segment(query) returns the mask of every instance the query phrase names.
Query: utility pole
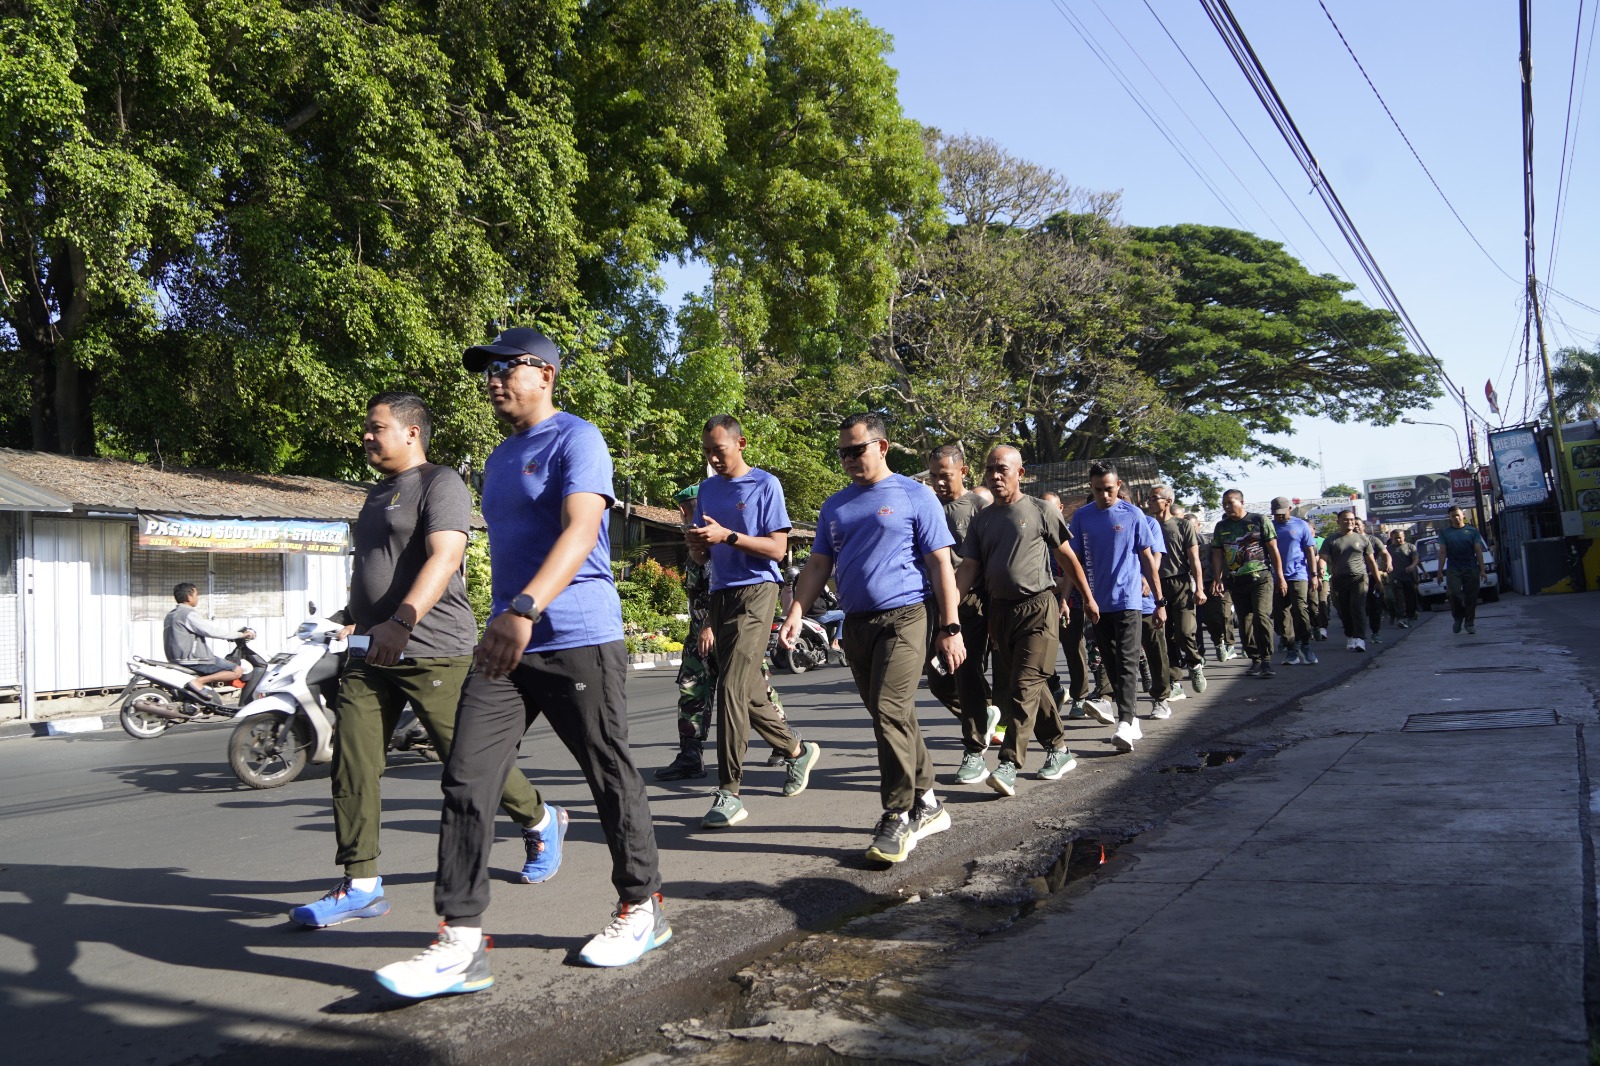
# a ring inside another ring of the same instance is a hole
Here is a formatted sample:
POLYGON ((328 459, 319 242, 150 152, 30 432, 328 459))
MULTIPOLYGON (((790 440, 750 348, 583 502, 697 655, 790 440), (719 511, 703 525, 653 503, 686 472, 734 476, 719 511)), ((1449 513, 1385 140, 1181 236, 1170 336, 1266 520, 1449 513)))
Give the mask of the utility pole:
POLYGON ((1552 467, 1556 479, 1558 507, 1564 512, 1575 510, 1575 503, 1570 499, 1571 489, 1561 469, 1565 451, 1561 428, 1561 416, 1556 404, 1552 370, 1545 338, 1541 300, 1537 281, 1535 248, 1533 164, 1533 142, 1534 120, 1532 86, 1531 33, 1531 0, 1520 0, 1520 50, 1524 167, 1525 230, 1527 290, 1536 328, 1536 336, 1542 364, 1555 446, 1552 467))

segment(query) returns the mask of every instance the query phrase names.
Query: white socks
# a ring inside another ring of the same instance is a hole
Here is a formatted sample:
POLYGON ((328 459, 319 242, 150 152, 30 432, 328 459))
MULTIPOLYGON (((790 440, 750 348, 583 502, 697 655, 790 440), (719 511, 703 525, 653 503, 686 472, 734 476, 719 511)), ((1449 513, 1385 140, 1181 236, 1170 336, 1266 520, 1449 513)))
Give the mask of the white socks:
POLYGON ((351 887, 357 891, 365 893, 370 893, 376 891, 380 882, 380 878, 375 876, 374 877, 356 878, 349 878, 351 887))

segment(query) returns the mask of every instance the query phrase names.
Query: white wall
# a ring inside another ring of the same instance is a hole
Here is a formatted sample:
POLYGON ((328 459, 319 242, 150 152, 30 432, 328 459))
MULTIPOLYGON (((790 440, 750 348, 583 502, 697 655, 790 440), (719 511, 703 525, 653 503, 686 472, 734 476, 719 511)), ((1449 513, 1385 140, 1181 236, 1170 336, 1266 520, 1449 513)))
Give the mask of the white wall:
POLYGON ((33 522, 33 548, 31 594, 26 606, 29 635, 27 646, 35 691, 41 693, 106 687, 123 684, 127 678, 126 662, 130 651, 130 591, 128 522, 114 520, 60 519, 38 517, 33 522))

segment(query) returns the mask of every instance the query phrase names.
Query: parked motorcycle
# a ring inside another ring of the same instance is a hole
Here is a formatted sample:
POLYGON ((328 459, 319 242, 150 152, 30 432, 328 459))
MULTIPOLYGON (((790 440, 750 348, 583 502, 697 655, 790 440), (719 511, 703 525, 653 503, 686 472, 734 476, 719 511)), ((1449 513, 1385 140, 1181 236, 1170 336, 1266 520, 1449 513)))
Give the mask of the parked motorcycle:
POLYGON ((121 702, 120 721, 123 729, 135 739, 151 739, 160 736, 175 723, 218 721, 234 717, 240 707, 249 702, 262 677, 267 662, 249 644, 249 638, 237 638, 225 658, 234 664, 247 663, 252 668, 243 685, 211 686, 201 693, 188 686, 201 672, 185 665, 132 656, 128 663, 131 680, 112 702, 121 702))
MULTIPOLYGON (((277 788, 294 781, 308 764, 330 762, 341 669, 347 654, 365 652, 367 637, 340 638, 343 626, 325 618, 312 617, 298 627, 288 646, 268 661, 252 699, 237 712, 238 722, 228 741, 229 765, 243 783, 257 789, 277 788)), ((408 708, 388 742, 388 751, 410 751, 434 762, 439 757, 430 737, 408 708)))
POLYGON ((769 640, 768 655, 773 664, 794 673, 798 674, 826 665, 829 660, 830 645, 827 633, 816 619, 808 615, 802 617, 800 630, 793 648, 784 647, 779 638, 780 623, 774 622, 769 640))

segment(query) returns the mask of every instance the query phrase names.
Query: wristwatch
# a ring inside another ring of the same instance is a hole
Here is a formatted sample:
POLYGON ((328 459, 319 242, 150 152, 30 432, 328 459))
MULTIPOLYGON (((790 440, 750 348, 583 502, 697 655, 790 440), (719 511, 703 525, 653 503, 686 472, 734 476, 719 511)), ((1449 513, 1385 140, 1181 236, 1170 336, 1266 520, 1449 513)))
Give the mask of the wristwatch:
POLYGON ((958 635, 962 632, 962 626, 958 623, 950 623, 939 627, 942 634, 951 636, 958 635))
POLYGON ((737 544, 739 537, 739 533, 730 531, 725 539, 725 543, 730 546, 734 546, 737 544))
POLYGON ((1154 603, 1156 607, 1163 607, 1168 604, 1168 600, 1164 598, 1155 599, 1154 603))
POLYGON ((512 613, 527 618, 536 624, 541 620, 542 613, 533 598, 525 593, 521 593, 511 599, 507 609, 512 613))

